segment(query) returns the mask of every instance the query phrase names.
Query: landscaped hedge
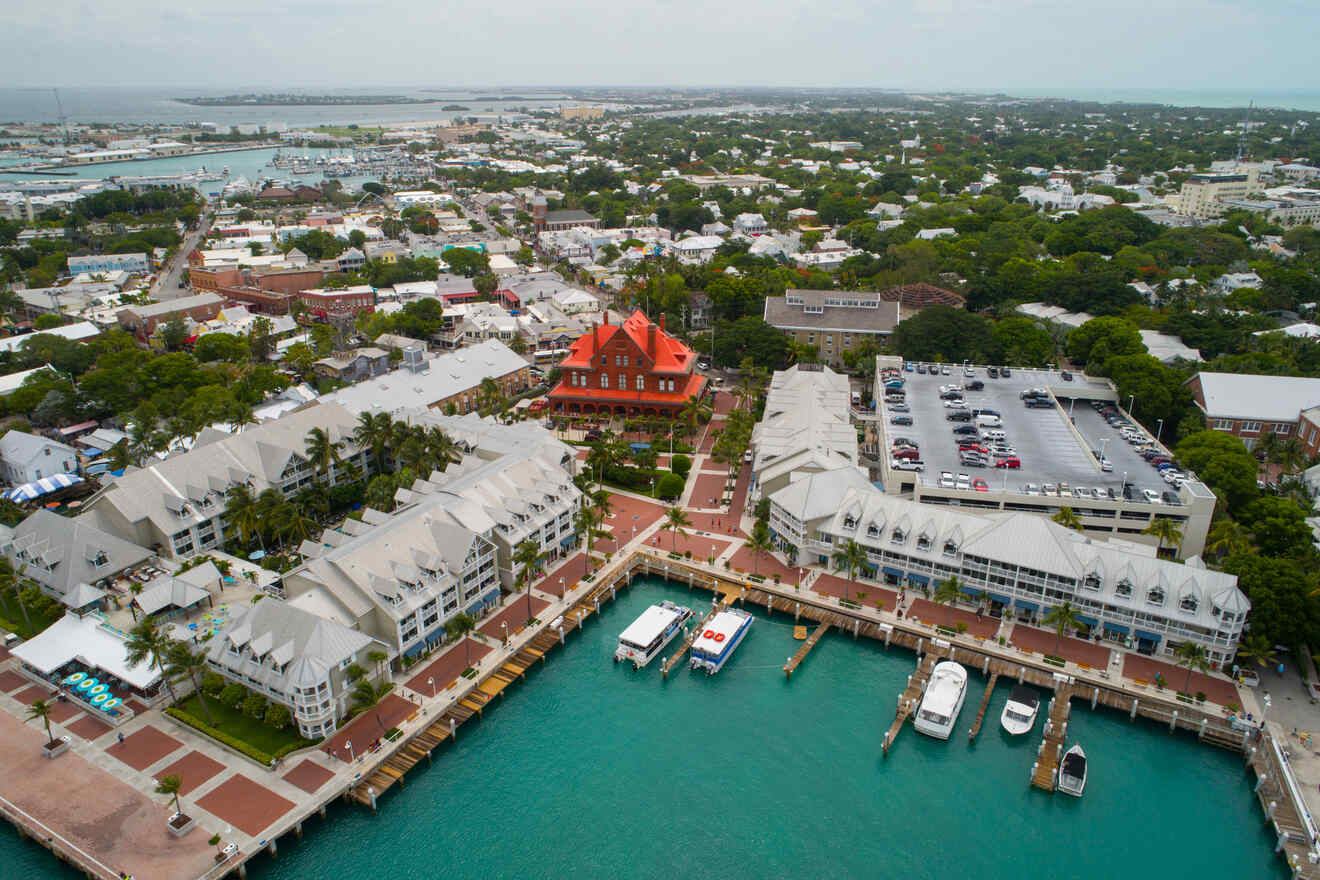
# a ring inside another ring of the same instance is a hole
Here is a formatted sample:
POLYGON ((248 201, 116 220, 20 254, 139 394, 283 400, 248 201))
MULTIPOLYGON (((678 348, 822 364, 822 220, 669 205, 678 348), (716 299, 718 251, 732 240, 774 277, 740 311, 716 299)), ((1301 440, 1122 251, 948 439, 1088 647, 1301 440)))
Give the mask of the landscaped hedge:
POLYGON ((270 754, 207 724, 203 721, 182 710, 172 707, 167 707, 164 711, 169 716, 230 747, 264 765, 268 766, 275 760, 276 756, 270 754))

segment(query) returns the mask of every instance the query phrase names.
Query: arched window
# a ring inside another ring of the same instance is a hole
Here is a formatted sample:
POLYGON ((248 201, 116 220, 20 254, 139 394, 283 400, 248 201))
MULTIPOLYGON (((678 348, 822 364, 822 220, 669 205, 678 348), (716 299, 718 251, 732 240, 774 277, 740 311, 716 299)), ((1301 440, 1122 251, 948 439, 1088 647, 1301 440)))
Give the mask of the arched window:
POLYGON ((1088 572, 1083 579, 1083 586, 1087 589, 1095 591, 1099 590, 1101 586, 1101 578, 1097 572, 1088 572))
POLYGON ((1130 597, 1133 592, 1133 583, 1128 579, 1123 577, 1117 584, 1115 590, 1117 596, 1125 598, 1130 597))
POLYGON ((1156 586, 1147 591, 1147 602, 1156 605, 1163 605, 1165 600, 1165 594, 1163 588, 1156 586))

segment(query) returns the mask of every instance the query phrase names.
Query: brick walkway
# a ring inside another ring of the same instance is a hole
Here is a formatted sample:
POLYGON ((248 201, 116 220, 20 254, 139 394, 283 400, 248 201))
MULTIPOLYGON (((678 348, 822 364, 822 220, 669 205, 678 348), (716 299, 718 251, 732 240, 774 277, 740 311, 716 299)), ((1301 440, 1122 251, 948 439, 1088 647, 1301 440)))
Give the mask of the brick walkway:
POLYGON ((677 535, 672 532, 663 531, 656 534, 645 543, 666 552, 676 552, 680 554, 691 552, 694 558, 704 560, 711 556, 718 556, 726 550, 731 541, 710 536, 698 535, 689 529, 687 535, 677 535))
MULTIPOLYGON (((1188 673, 1187 668, 1164 662, 1136 653, 1127 653, 1124 658, 1123 675, 1128 678, 1137 679, 1153 684, 1157 672, 1161 674, 1167 688, 1181 690, 1186 686, 1188 673)), ((1234 704, 1241 705, 1242 701, 1235 686, 1229 681, 1195 672, 1191 675, 1190 693, 1194 695, 1198 692, 1205 693, 1208 699, 1221 705, 1234 704)))
POLYGON ((749 574, 754 572, 765 577, 772 579, 774 574, 779 574, 783 584, 796 584, 798 579, 797 569, 788 566, 769 553, 763 553, 754 560, 752 552, 745 546, 740 546, 729 559, 732 570, 741 571, 749 574))
POLYGON ((884 601, 884 610, 892 612, 897 606, 898 596, 895 591, 879 587, 870 582, 851 582, 840 576, 821 574, 812 585, 812 589, 823 594, 839 597, 846 595, 853 600, 860 602, 873 609, 877 600, 884 601), (860 593, 866 593, 864 600, 859 598, 860 593))
POLYGON ((1015 623, 1009 641, 1016 647, 1036 653, 1060 656, 1067 660, 1101 670, 1107 669, 1111 650, 1104 643, 1096 643, 1066 636, 1059 643, 1056 652, 1056 633, 1031 627, 1021 623, 1015 623))
POLYGON ((333 772, 309 758, 303 761, 282 777, 287 782, 309 793, 314 793, 326 782, 334 776, 333 772))
POLYGON ((562 598, 564 590, 570 588, 585 576, 588 564, 586 554, 579 552, 559 562, 557 567, 551 571, 535 584, 535 588, 562 598), (563 578, 563 588, 560 584, 560 578, 563 578))
POLYGON ((236 774, 197 801, 198 806, 247 834, 255 836, 295 806, 294 803, 241 774, 236 774))
MULTIPOLYGON (((528 600, 524 594, 519 594, 510 597, 504 609, 479 628, 480 632, 489 637, 502 640, 506 632, 511 637, 527 624, 528 616, 528 600), (507 623, 507 630, 501 625, 507 623)), ((530 600, 531 614, 535 616, 550 603, 533 595, 530 600)))
POLYGON ((390 729, 419 710, 417 705, 395 694, 389 694, 377 704, 359 715, 321 745, 321 750, 347 763, 356 755, 362 755, 390 729), (346 742, 353 742, 353 750, 347 748, 346 742))
POLYGON ((982 638, 989 638, 998 632, 998 620, 984 616, 978 621, 974 612, 939 605, 923 598, 917 598, 912 601, 907 616, 932 625, 941 625, 953 628, 960 622, 967 624, 968 632, 982 638))
POLYGON ((442 691, 455 681, 468 665, 478 663, 480 659, 493 650, 492 646, 469 637, 445 650, 438 658, 430 663, 421 671, 408 680, 406 686, 410 691, 429 696, 432 688, 428 683, 428 678, 434 679, 436 692, 442 691))
POLYGON ((7 693, 12 693, 20 689, 31 685, 31 681, 23 676, 11 670, 6 670, 0 673, 0 691, 7 693))
POLYGON ((111 730, 111 726, 95 718, 86 715, 66 726, 67 730, 82 738, 90 741, 98 738, 111 730))
POLYGON ((119 742, 106 749, 106 753, 116 758, 136 770, 143 770, 181 747, 182 743, 150 725, 148 725, 125 737, 124 742, 119 742))
POLYGON ((690 506, 700 508, 713 508, 721 505, 727 479, 724 473, 716 474, 701 472, 696 478, 692 492, 689 498, 690 506))
POLYGON ((225 765, 196 750, 192 750, 176 761, 155 773, 154 777, 158 780, 170 775, 178 776, 181 783, 181 795, 186 795, 226 769, 225 765))

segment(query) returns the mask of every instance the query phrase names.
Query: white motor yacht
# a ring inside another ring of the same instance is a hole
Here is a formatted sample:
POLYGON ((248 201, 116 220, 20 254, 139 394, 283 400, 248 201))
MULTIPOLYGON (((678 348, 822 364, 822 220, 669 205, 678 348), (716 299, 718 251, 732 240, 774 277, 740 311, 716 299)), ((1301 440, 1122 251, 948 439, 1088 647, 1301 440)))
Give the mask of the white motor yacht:
POLYGON ((1034 689, 1021 685, 1015 685, 1001 714, 1001 725, 1006 732, 1013 735, 1021 735, 1030 732, 1034 726, 1039 707, 1040 697, 1034 689))
POLYGON ((1085 788, 1087 777, 1087 760, 1084 752, 1080 745, 1073 745, 1064 755, 1059 771, 1057 790, 1075 797, 1081 797, 1085 788))
POLYGON ((636 669, 644 668, 676 636, 683 631, 683 624, 694 614, 690 608, 666 600, 648 608, 620 634, 614 659, 616 663, 625 660, 631 661, 636 669))
POLYGON ((965 668, 953 661, 941 661, 935 665, 913 722, 917 731, 926 735, 943 740, 949 739, 964 702, 967 688, 967 674, 965 668))

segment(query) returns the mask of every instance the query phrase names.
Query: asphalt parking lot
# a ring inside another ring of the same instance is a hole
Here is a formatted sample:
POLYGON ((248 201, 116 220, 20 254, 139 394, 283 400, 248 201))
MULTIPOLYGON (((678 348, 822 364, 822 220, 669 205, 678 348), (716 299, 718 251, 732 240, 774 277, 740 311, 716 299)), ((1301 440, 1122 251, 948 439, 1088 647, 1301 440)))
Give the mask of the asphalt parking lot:
MULTIPOLYGON (((886 451, 896 435, 917 441, 926 470, 918 478, 925 486, 937 486, 941 470, 986 480, 991 489, 1020 489, 1029 483, 1038 484, 1066 482, 1073 487, 1121 488, 1124 472, 1137 489, 1149 488, 1161 491, 1167 488, 1153 468, 1132 451, 1128 443, 1098 415, 1086 400, 1079 397, 1072 408, 1078 431, 1069 425, 1067 408, 1026 408, 1019 395, 1027 388, 1065 385, 1058 374, 1042 370, 1014 369, 1011 378, 989 379, 984 368, 976 368, 974 377, 964 377, 961 366, 952 366, 950 376, 904 372, 906 399, 914 423, 911 427, 888 424, 893 413, 885 411, 883 444, 886 451), (939 397, 939 386, 972 382, 973 378, 984 383, 984 390, 963 392, 968 409, 989 408, 999 412, 1006 443, 1015 448, 1022 465, 1020 469, 973 468, 960 463, 953 427, 966 423, 947 421, 950 411, 939 397), (1102 441, 1114 468, 1112 472, 1102 472, 1087 448, 1099 449, 1102 441)), ((1069 387, 1084 395, 1088 384, 1078 375, 1069 387)))

